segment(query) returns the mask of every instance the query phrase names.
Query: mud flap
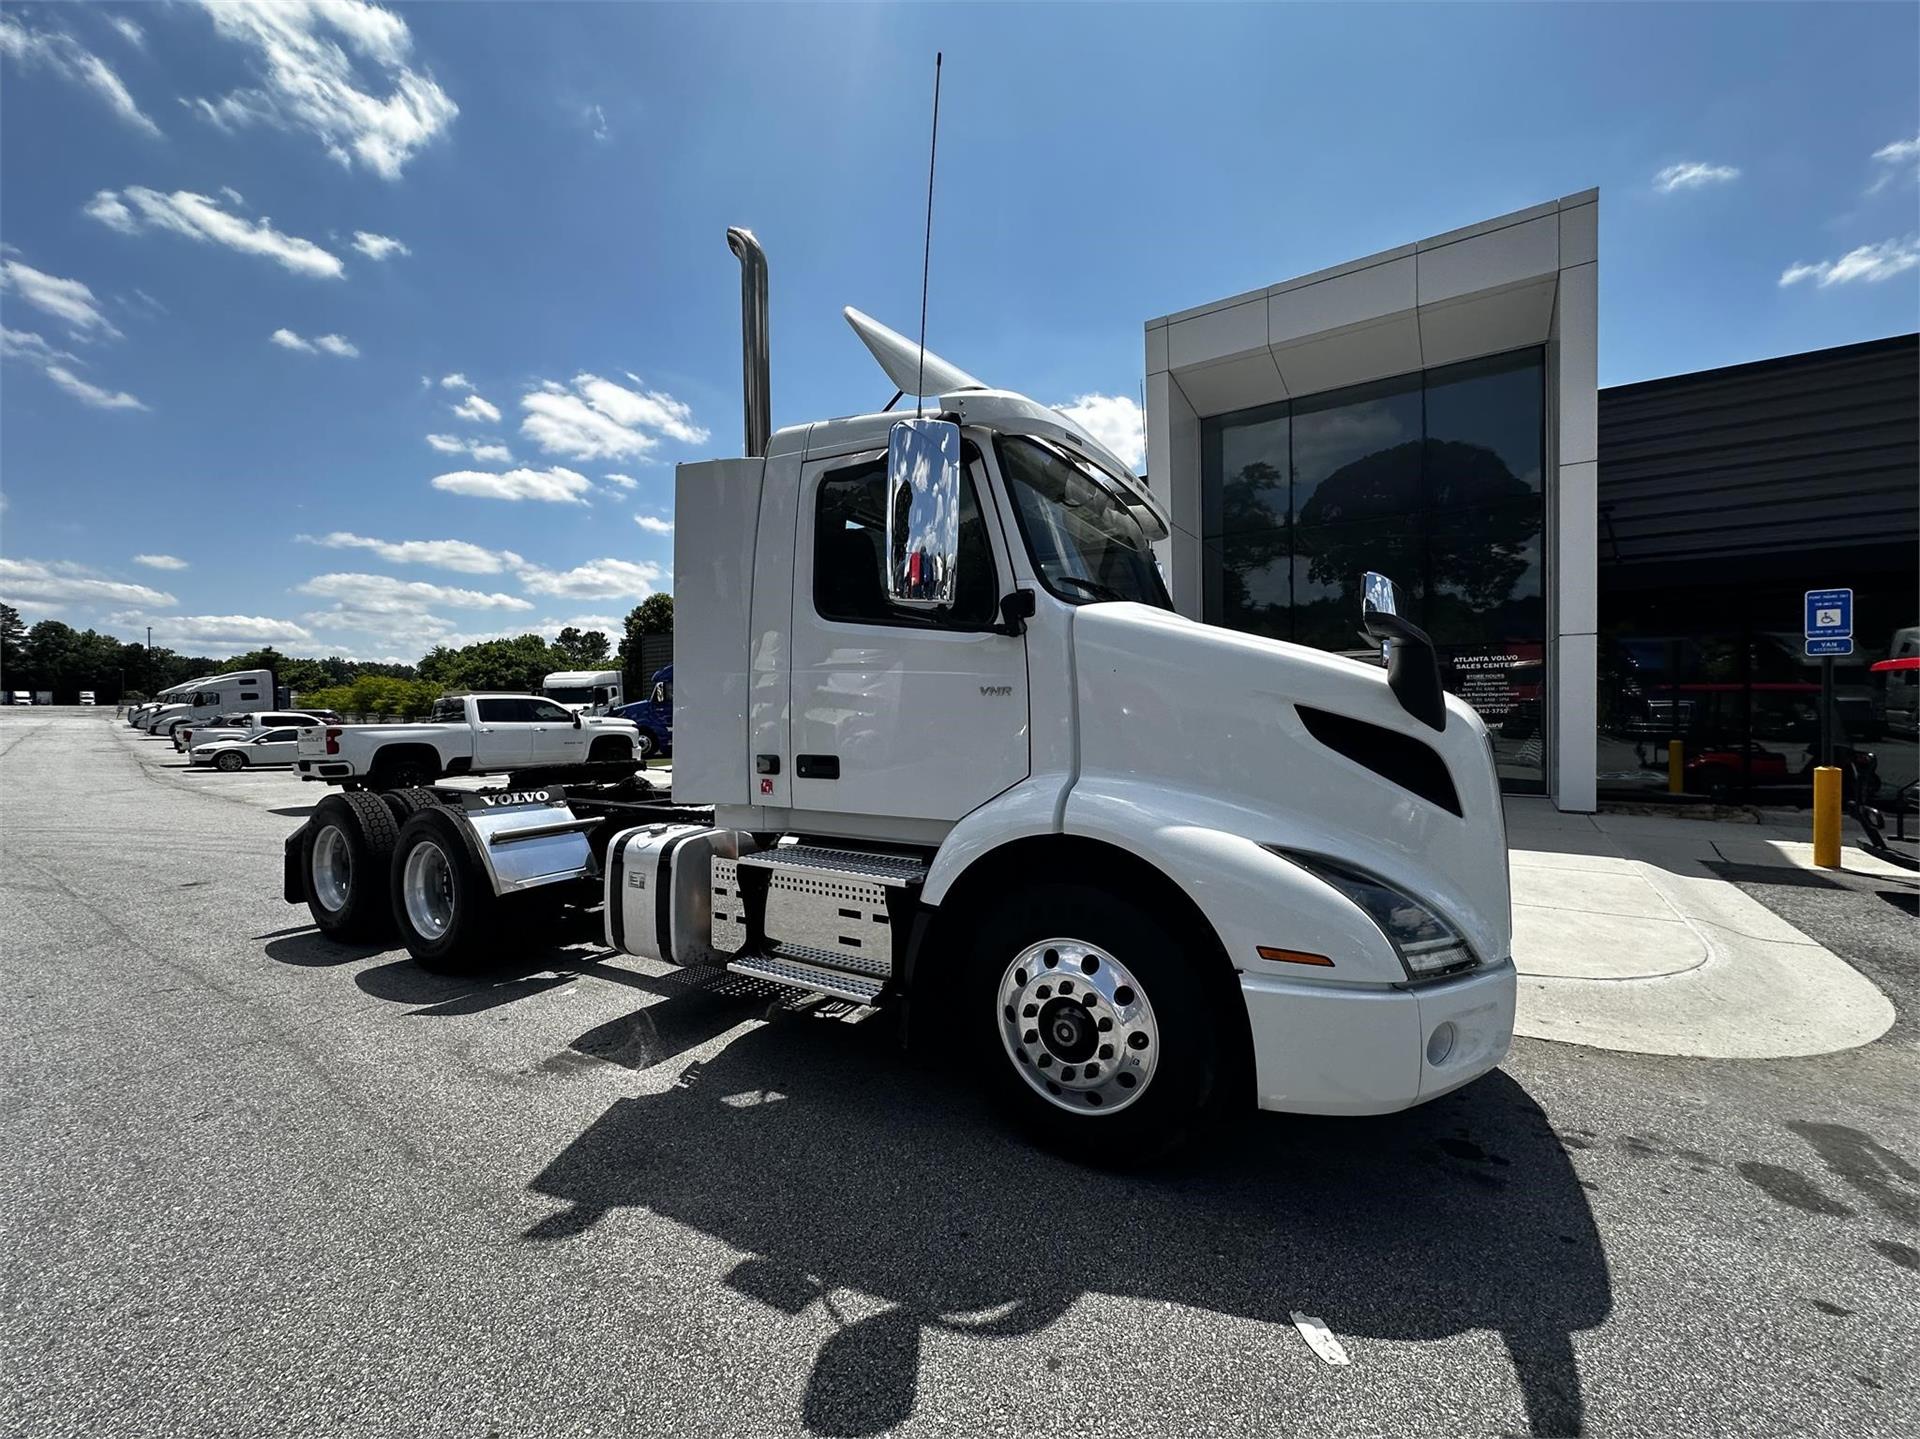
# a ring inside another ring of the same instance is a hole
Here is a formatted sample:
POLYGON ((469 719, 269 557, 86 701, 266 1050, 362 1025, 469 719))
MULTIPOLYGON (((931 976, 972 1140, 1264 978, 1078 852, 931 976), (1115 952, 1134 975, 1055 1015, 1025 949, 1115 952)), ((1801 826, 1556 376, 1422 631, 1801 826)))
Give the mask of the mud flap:
POLYGON ((306 903, 305 880, 302 868, 302 845, 307 826, 303 824, 300 828, 293 832, 283 844, 283 899, 290 904, 300 905, 306 903))

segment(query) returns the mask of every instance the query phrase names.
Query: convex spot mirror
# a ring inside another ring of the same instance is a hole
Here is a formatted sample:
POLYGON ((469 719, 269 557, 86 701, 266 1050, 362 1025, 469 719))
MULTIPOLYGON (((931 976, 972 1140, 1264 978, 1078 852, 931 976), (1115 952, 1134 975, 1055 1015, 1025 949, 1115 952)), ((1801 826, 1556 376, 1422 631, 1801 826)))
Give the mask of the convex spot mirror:
POLYGON ((956 599, 961 475, 961 439, 958 425, 944 420, 917 418, 895 422, 889 434, 886 569, 888 598, 899 605, 930 609, 951 607, 956 599))

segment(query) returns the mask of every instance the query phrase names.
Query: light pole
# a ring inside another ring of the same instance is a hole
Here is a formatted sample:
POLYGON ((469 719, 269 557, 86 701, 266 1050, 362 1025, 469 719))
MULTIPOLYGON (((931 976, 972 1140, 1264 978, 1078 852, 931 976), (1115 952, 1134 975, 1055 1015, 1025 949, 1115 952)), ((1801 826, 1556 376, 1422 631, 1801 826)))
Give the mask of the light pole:
POLYGON ((147 692, 150 698, 153 691, 153 673, 151 628, 149 624, 146 628, 146 638, 145 663, 147 687, 147 692))

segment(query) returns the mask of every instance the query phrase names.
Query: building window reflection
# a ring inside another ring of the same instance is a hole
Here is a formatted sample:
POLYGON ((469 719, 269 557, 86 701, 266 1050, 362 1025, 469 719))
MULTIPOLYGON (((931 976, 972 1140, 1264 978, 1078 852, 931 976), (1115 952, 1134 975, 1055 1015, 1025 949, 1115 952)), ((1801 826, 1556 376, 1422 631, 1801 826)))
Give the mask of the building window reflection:
POLYGON ((1203 578, 1208 621, 1284 640, 1358 654, 1371 650, 1358 631, 1360 575, 1370 568, 1398 581, 1414 620, 1433 634, 1449 689, 1472 703, 1490 726, 1504 786, 1523 793, 1544 791, 1544 364, 1537 348, 1214 418, 1203 425, 1203 578))

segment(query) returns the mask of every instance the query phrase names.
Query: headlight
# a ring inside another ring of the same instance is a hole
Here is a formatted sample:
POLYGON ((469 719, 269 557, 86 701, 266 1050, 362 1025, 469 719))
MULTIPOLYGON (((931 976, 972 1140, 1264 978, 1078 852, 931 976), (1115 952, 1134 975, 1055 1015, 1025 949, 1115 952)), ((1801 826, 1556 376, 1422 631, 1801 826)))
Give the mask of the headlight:
POLYGON ((1372 920, 1396 950, 1410 978, 1422 978, 1472 966, 1478 962, 1465 940, 1443 918, 1419 901, 1375 877, 1319 857, 1303 855, 1273 846, 1262 846, 1309 871, 1346 896, 1372 920))

